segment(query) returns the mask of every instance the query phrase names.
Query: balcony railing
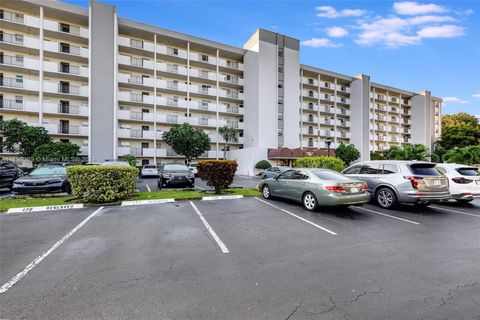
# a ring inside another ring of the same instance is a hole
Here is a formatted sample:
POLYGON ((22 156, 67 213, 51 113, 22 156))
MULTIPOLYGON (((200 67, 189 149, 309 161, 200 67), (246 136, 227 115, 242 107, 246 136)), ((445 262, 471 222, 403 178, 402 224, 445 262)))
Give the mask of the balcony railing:
POLYGON ((167 116, 167 122, 170 123, 178 123, 178 116, 168 115, 167 116))
POLYGON ((170 89, 178 90, 178 83, 176 82, 167 81, 167 88, 170 89))
POLYGON ((239 64, 238 62, 230 61, 227 60, 227 64, 226 62, 227 67, 237 69, 239 68, 239 64))
POLYGON ((199 87, 199 91, 197 92, 204 94, 208 94, 208 88, 204 87, 199 87))
POLYGON ((171 98, 167 98, 167 105, 170 106, 178 106, 179 104, 178 100, 176 99, 171 98))
POLYGON ((69 105, 60 105, 62 104, 58 105, 58 113, 65 114, 72 114, 76 115, 80 114, 80 108, 79 106, 69 105))
POLYGON ((129 83, 134 84, 143 84, 143 77, 137 76, 132 75, 128 80, 129 83))
POLYGON ((81 53, 81 48, 77 46, 66 45, 59 43, 58 51, 62 53, 65 53, 75 55, 80 55, 81 53))
POLYGON ((58 25, 58 31, 60 32, 67 33, 75 35, 80 35, 80 27, 75 26, 67 25, 60 23, 58 25))
POLYGON ((0 56, 0 64, 4 64, 9 65, 23 67, 24 65, 24 57, 22 56, 17 56, 4 55, 0 56))
POLYGON ((143 102, 143 95, 141 94, 131 93, 130 96, 130 101, 135 102, 143 102))
POLYGON ((239 127, 239 123, 235 121, 227 121, 227 126, 233 128, 237 128, 239 127))
POLYGON ((208 119, 202 118, 200 118, 199 121, 199 125, 208 126, 208 119))
POLYGON ((199 102, 198 104, 198 108, 201 110, 208 110, 209 106, 208 102, 199 102))
POLYGON ((130 132, 130 136, 133 138, 142 138, 143 136, 143 131, 138 129, 131 129, 130 132))
POLYGON ((175 151, 170 149, 166 149, 166 156, 174 157, 179 156, 175 151))
POLYGON ((79 94, 80 92, 80 87, 76 86, 69 85, 65 84, 59 84, 58 87, 58 93, 75 94, 79 94))
POLYGON ((178 65, 174 65, 168 64, 167 67, 167 72, 176 73, 178 73, 178 65))
POLYGON ((227 97, 231 98, 238 99, 239 95, 238 92, 228 91, 227 92, 227 97))
POLYGON ((19 110, 23 110, 23 102, 24 101, 20 102, 16 100, 6 99, 1 99, 0 102, 0 109, 4 109, 19 110))
POLYGON ((58 133, 63 134, 79 134, 80 130, 79 131, 79 126, 74 126, 70 125, 66 126, 63 125, 59 125, 58 128, 58 133))
POLYGON ((65 65, 59 64, 58 69, 59 72, 64 73, 76 75, 79 75, 80 73, 80 68, 79 66, 65 65))
POLYGON ((22 14, 4 10, 1 10, 0 13, 0 19, 13 22, 20 23, 24 24, 24 15, 22 14))
POLYGON ((3 32, 5 33, 0 34, 0 42, 2 42, 20 45, 24 45, 24 39, 23 35, 19 34, 13 34, 7 33, 3 32))
POLYGON ((23 88, 24 84, 23 83, 23 79, 16 78, 0 77, 0 86, 15 88, 23 88))
POLYGON ((138 66, 142 67, 143 65, 143 59, 138 58, 130 57, 130 64, 133 66, 138 66))
POLYGON ((227 112, 234 113, 238 114, 239 112, 239 107, 237 106, 228 106, 227 108, 227 112))
POLYGON ((130 114, 130 119, 135 120, 143 120, 143 113, 141 112, 131 111, 130 114))

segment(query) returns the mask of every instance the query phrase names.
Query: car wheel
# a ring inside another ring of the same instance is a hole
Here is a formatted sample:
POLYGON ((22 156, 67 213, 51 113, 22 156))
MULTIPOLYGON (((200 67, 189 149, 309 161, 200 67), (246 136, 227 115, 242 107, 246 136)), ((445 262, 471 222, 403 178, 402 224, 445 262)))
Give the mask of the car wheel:
POLYGON ((302 201, 304 206, 307 210, 312 211, 316 210, 318 206, 318 202, 314 194, 310 192, 306 192, 303 197, 303 201, 302 201))
POLYGON ((395 207, 397 204, 397 199, 395 194, 394 191, 388 188, 381 188, 381 189, 377 191, 376 195, 375 199, 376 197, 377 204, 383 208, 389 209, 395 207))
POLYGON ((465 204, 469 203, 474 200, 472 199, 468 200, 462 199, 458 199, 456 200, 458 203, 465 204))
POLYGON ((269 199, 273 196, 271 194, 271 190, 269 186, 265 184, 262 188, 262 194, 265 199, 269 199))

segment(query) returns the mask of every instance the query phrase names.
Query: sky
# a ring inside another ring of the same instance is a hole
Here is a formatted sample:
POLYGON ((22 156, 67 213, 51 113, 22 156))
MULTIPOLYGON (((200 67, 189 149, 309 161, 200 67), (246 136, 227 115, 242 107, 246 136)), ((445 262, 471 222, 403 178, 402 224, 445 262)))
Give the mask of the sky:
MULTIPOLYGON (((372 1, 361 0, 351 1, 315 1, 297 0, 231 1, 225 0, 209 1, 125 0, 99 0, 104 3, 115 5, 119 16, 164 28, 235 46, 241 47, 259 27, 301 40, 301 63, 349 75, 365 74, 370 75, 371 81, 411 91, 430 90, 433 96, 444 98, 443 113, 465 112, 480 116, 480 1, 386 1, 382 0, 372 1)), ((62 0, 70 3, 86 7, 89 0, 62 0)))

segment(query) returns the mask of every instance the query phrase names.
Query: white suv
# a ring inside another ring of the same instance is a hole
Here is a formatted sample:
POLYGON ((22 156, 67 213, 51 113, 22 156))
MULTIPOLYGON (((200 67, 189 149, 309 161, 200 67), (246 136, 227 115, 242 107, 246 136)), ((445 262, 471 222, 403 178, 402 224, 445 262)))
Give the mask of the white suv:
POLYGON ((460 164, 448 163, 443 164, 437 164, 436 168, 444 174, 449 180, 449 186, 453 199, 464 204, 470 202, 476 198, 480 198, 480 178, 479 169, 477 168, 460 164))

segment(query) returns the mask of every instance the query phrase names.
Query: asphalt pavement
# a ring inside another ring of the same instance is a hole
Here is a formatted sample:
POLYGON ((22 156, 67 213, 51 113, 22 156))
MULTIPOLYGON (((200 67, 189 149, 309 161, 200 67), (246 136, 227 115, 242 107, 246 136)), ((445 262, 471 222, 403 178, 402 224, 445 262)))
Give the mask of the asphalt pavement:
POLYGON ((298 204, 286 201, 248 198, 235 200, 181 202, 129 207, 92 207, 72 210, 0 215, 0 319, 301 319, 480 319, 478 304, 480 293, 480 200, 468 205, 433 205, 429 208, 402 206, 396 210, 385 210, 370 204, 361 207, 339 208, 322 208, 317 212, 308 212, 298 204))

